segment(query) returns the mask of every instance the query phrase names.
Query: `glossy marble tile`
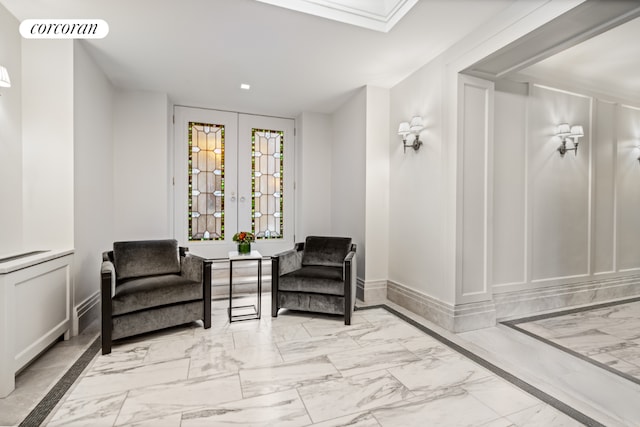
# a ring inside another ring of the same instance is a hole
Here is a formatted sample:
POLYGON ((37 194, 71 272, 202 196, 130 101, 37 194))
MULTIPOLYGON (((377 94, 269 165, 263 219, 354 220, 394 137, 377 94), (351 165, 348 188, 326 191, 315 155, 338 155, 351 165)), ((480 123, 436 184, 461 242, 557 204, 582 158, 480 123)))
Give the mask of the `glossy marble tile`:
POLYGON ((323 382, 341 377, 339 372, 326 356, 321 356, 311 359, 305 359, 262 367, 243 369, 239 371, 243 394, 246 397, 260 395, 323 382))
POLYGON ((101 396, 114 393, 128 391, 155 385, 174 382, 188 379, 189 358, 164 362, 144 364, 138 366, 121 368, 113 365, 110 369, 104 369, 97 371, 91 371, 79 381, 69 396, 69 400, 83 399, 89 396, 101 396))
POLYGON ((285 361, 290 361, 303 359, 332 353, 361 347, 352 337, 344 335, 339 336, 326 336, 312 337, 307 339, 290 341, 279 343, 277 345, 285 361))
POLYGON ((369 412, 364 412, 366 413, 353 414, 313 424, 314 427, 380 427, 380 425, 373 415, 369 412))
POLYGON ((448 393, 449 390, 459 388, 465 385, 481 379, 493 376, 491 372, 471 361, 458 353, 436 358, 426 358, 387 370, 410 390, 419 395, 436 396, 448 393))
POLYGON ((298 390, 313 421, 318 422, 346 415, 369 410, 413 397, 412 393, 394 377, 384 370, 327 381, 317 384, 300 387, 298 390))
POLYGON ((110 427, 114 425, 119 412, 127 396, 127 392, 111 394, 103 395, 99 397, 81 398, 69 400, 57 411, 51 420, 48 425, 53 427, 74 426, 80 427, 91 426, 102 427, 100 426, 110 427))
POLYGON ((479 426, 500 420, 501 416, 460 388, 447 390, 447 392, 436 397, 410 399, 396 404, 371 411, 383 427, 424 426, 479 426))
POLYGON ((139 388, 130 391, 120 411, 115 425, 119 426, 142 421, 158 417, 205 409, 212 405, 243 399, 238 374, 223 374, 194 378, 180 381, 166 382, 149 387, 139 388))
POLYGON ((554 408, 545 404, 540 404, 505 417, 519 427, 536 427, 540 426, 559 427, 576 427, 583 426, 583 424, 558 411, 554 408))
POLYGON ((420 358, 413 353, 395 343, 388 343, 375 346, 360 348, 329 354, 328 358, 343 376, 350 376, 372 371, 396 367, 420 360, 420 358))
POLYGON ((269 427, 273 426, 286 427, 292 427, 309 425, 311 421, 302 401, 294 388, 284 391, 240 400, 218 405, 210 405, 205 409, 197 411, 188 411, 183 414, 181 427, 240 426, 260 426, 269 427))

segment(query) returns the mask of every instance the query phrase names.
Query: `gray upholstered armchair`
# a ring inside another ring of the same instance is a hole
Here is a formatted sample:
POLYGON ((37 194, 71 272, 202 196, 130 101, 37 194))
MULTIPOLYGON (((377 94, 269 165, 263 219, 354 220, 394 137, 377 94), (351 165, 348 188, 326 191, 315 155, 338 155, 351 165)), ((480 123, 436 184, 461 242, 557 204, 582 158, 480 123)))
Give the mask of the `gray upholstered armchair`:
POLYGON ((112 251, 104 252, 101 270, 102 334, 102 354, 110 353, 113 340, 199 320, 203 321, 205 329, 211 327, 211 262, 189 253, 187 248, 179 247, 176 240, 152 240, 144 241, 114 242, 112 251))
POLYGON ((280 308, 344 315, 345 325, 350 325, 355 302, 356 278, 356 245, 351 242, 351 238, 335 237, 308 236, 304 243, 296 243, 294 249, 275 255, 272 259, 272 316, 277 317, 280 308))

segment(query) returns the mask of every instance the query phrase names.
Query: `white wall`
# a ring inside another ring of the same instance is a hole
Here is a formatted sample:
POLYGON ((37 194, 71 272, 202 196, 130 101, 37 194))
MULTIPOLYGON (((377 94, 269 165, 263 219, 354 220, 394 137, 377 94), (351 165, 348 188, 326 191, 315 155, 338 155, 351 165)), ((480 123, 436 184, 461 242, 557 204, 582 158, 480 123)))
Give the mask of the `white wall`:
POLYGON ((169 182, 168 155, 169 151, 167 129, 169 102, 166 94, 153 92, 117 90, 114 99, 114 128, 113 132, 114 146, 114 240, 127 240, 171 238, 171 231, 169 212, 169 182))
POLYGON ((640 232, 640 194, 637 190, 640 174, 636 145, 640 140, 640 109, 586 92, 570 92, 547 86, 533 85, 529 95, 496 92, 495 178, 493 187, 495 220, 493 253, 494 291, 503 292, 636 274, 640 271, 640 241, 636 238, 640 232), (578 153, 569 152, 562 158, 557 151, 560 141, 554 135, 554 128, 561 122, 584 125, 585 136, 581 138, 578 153))
MULTIPOLYGON (((366 154, 366 88, 363 87, 349 100, 332 114, 332 142, 331 173, 328 177, 331 181, 331 215, 332 235, 352 237, 354 243, 359 247, 364 247, 365 237, 365 225, 366 171, 365 166, 366 154)), ((363 254, 357 251, 358 278, 364 279, 365 259, 363 254)))
POLYGON ((638 148, 640 142, 640 102, 633 107, 625 105, 617 105, 617 112, 618 119, 614 125, 617 142, 612 149, 618 152, 610 166, 616 171, 615 176, 616 199, 615 212, 613 217, 616 239, 612 243, 615 250, 613 261, 614 269, 621 272, 628 272, 637 274, 640 270, 640 221, 640 192, 638 188, 640 181, 640 164, 637 160, 640 156, 638 148))
POLYGON ((59 248, 64 249, 72 248, 74 243, 74 168, 73 47, 73 40, 26 40, 22 41, 22 121, 23 151, 23 235, 25 247, 43 249, 59 248))
POLYGON ((332 209, 331 190, 332 158, 332 127, 331 116, 326 114, 305 112, 296 119, 296 196, 296 241, 303 241, 307 235, 331 235, 331 213, 332 209))
POLYGON ((443 183, 443 163, 442 136, 443 126, 442 105, 443 101, 442 80, 444 72, 442 58, 438 58, 420 69, 390 90, 390 115, 389 152, 390 157, 389 224, 389 280, 444 301, 454 302, 454 289, 444 282, 444 231, 445 207, 442 193, 443 183), (403 153, 401 140, 397 133, 399 122, 408 121, 415 115, 423 116, 426 128, 419 136, 424 145, 416 153, 412 148, 403 153))
POLYGON ((493 182, 493 236, 492 285, 500 284, 521 283, 525 281, 528 251, 525 243, 528 235, 527 220, 527 192, 526 179, 527 139, 526 135, 527 111, 527 99, 520 94, 501 91, 495 91, 495 131, 493 182))
MULTIPOLYGON (((365 162, 366 174, 365 181, 366 185, 365 196, 365 244, 357 249, 365 257, 364 276, 368 282, 379 281, 387 281, 388 271, 389 207, 389 136, 390 90, 366 86, 366 143, 365 162)), ((395 138, 391 140, 396 144, 395 138)))
POLYGON ((75 229, 74 238, 75 254, 74 259, 75 281, 75 305, 79 304, 99 290, 99 272, 102 252, 112 247, 114 231, 114 193, 113 130, 113 87, 102 71, 87 53, 81 42, 75 42, 74 47, 74 204, 75 229))
POLYGON ((0 88, 0 205, 0 256, 18 253, 23 250, 22 221, 22 131, 21 123, 22 115, 21 40, 18 30, 19 22, 0 3, 0 65, 7 68, 12 84, 12 88, 0 88))

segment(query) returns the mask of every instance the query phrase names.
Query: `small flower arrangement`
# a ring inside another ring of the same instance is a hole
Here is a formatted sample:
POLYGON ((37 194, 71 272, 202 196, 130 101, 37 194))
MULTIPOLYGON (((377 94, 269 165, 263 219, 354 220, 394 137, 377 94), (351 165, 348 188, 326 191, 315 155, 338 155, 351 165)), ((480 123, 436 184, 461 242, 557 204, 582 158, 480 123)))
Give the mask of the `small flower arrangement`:
POLYGON ((242 231, 237 233, 233 236, 233 241, 239 243, 250 243, 254 241, 255 241, 255 236, 253 233, 249 232, 242 231))

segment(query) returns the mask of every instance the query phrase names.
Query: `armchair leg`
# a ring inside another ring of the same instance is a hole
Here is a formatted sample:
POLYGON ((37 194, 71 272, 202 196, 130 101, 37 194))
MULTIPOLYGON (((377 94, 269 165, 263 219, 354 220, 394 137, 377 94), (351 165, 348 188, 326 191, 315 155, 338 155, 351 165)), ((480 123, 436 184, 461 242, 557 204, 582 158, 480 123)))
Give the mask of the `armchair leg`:
POLYGON ((208 329, 211 328, 211 269, 212 261, 205 261, 203 268, 203 305, 204 303, 203 317, 204 329, 208 329))
POLYGON ((272 263, 271 261, 272 271, 272 277, 271 281, 272 291, 272 306, 271 304, 272 317, 277 317, 279 308, 278 305, 278 296, 279 274, 279 257, 272 257, 272 263))
POLYGON ((111 314, 112 310, 111 291, 111 280, 110 275, 103 275, 102 279, 101 300, 101 330, 102 354, 105 355, 111 353, 112 345, 112 318, 111 314))

